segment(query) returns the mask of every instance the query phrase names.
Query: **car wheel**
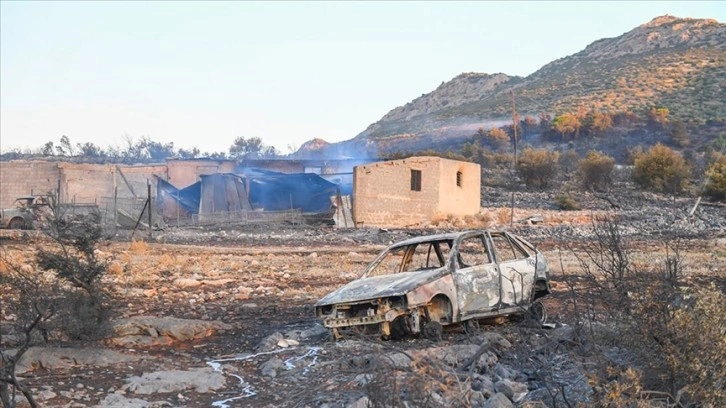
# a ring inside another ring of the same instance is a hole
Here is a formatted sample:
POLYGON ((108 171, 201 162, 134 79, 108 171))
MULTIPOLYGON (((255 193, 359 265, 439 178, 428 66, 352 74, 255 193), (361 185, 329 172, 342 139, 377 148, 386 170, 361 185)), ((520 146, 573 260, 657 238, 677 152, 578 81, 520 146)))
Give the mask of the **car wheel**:
POLYGON ((422 333, 424 337, 430 340, 438 341, 442 339, 443 330, 443 326, 439 322, 433 321, 428 321, 423 327, 422 333))
POLYGON ((477 332, 480 328, 479 321, 476 319, 470 319, 463 322, 463 326, 466 333, 473 333, 477 332))
POLYGON ((531 304, 529 310, 529 314, 533 320, 541 325, 546 323, 547 317, 547 312, 546 308, 542 302, 536 301, 531 304))
POLYGON ((25 221, 24 219, 19 217, 12 218, 8 225, 9 229, 24 229, 25 225, 25 221))

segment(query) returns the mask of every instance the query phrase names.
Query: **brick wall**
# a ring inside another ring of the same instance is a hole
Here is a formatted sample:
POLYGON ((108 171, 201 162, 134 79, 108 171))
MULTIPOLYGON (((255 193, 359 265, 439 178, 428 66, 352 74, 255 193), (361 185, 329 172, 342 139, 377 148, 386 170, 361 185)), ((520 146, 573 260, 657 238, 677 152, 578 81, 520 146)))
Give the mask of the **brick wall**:
POLYGON ((22 196, 27 196, 33 194, 45 194, 49 192, 54 192, 57 190, 59 177, 59 170, 56 162, 13 160, 15 161, 0 161, 0 205, 3 208, 11 208, 16 198, 22 196))
POLYGON ((480 168, 478 164, 449 160, 436 157, 412 157, 406 159, 368 164, 354 167, 354 202, 353 215, 357 226, 379 226, 402 227, 452 215, 460 216, 477 214, 480 208, 480 168), (421 174, 421 191, 411 190, 411 170, 419 170, 421 174), (457 185, 457 175, 460 171, 459 181, 461 185, 457 185))
POLYGON ((369 164, 355 167, 354 172, 354 207, 353 215, 357 226, 405 226, 429 220, 438 212, 440 169, 440 159, 435 157, 414 157, 406 159, 369 164), (411 170, 421 170, 421 191, 411 191, 411 170))
POLYGON ((439 191, 438 212, 435 216, 443 217, 449 215, 462 216, 478 214, 480 207, 481 183, 481 175, 480 164, 443 159, 440 161, 441 167, 441 174, 439 191), (461 185, 457 185, 457 173, 459 173, 459 180, 461 185))
POLYGON ((180 189, 187 187, 199 181, 199 176, 218 173, 233 173, 236 167, 236 160, 169 160, 166 165, 167 169, 168 182, 180 189))

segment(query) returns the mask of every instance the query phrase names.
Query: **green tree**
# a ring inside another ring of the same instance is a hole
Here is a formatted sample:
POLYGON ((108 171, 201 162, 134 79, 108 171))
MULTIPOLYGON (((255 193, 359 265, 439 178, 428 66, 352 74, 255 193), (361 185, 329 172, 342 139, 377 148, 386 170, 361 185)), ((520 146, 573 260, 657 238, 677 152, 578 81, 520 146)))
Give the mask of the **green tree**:
POLYGON ((193 147, 193 148, 189 150, 181 148, 180 147, 177 153, 178 157, 182 159, 191 159, 200 157, 204 157, 203 156, 200 151, 197 147, 193 147))
POLYGON ((601 135, 613 127, 613 120, 610 114, 592 110, 594 111, 589 112, 585 118, 584 128, 588 134, 596 136, 601 135))
POLYGON ((256 158, 261 156, 264 148, 264 146, 261 138, 257 137, 252 137, 248 138, 242 137, 237 137, 229 149, 229 157, 238 159, 249 158, 256 158))
POLYGON ((659 143, 647 150, 645 153, 637 154, 634 160, 634 166, 633 177, 634 181, 642 187, 656 192, 669 193, 676 195, 683 190, 687 183, 690 172, 681 154, 659 143))
POLYGON ((593 190, 607 190, 611 183, 615 160, 611 157, 596 151, 591 151, 578 163, 577 172, 577 176, 583 188, 593 190))
POLYGON ((580 121, 577 116, 571 113, 565 113, 554 118, 552 124, 552 128, 556 131, 562 135, 562 140, 563 144, 566 140, 565 138, 566 134, 571 134, 576 135, 579 131, 581 125, 580 121))
POLYGON ((53 156, 55 153, 54 143, 52 141, 48 141, 50 142, 45 143, 40 153, 44 156, 53 156))
POLYGON ((106 154, 102 148, 98 146, 91 142, 87 142, 84 144, 79 143, 76 145, 79 152, 79 156, 86 158, 102 158, 106 157, 106 154))
POLYGON ((68 136, 64 135, 60 139, 59 145, 55 147, 58 155, 65 156, 74 156, 74 149, 72 145, 68 136))

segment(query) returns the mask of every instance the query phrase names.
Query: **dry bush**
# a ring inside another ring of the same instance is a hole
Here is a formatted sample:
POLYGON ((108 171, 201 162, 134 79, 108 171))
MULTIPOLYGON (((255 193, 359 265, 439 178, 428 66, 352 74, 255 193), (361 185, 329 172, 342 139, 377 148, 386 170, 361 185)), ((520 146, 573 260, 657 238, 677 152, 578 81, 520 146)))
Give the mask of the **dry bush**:
POLYGON ((633 178, 636 183, 645 188, 657 192, 670 193, 675 195, 683 190, 687 184, 690 173, 689 169, 681 154, 661 144, 657 144, 646 152, 635 156, 634 161, 633 178))
POLYGON ((536 149, 526 148, 523 152, 518 162, 517 170, 524 181, 528 186, 532 186, 542 188, 548 187, 557 174, 558 166, 559 153, 545 149, 536 149))
POLYGON ((147 243, 148 242, 146 242, 142 240, 133 240, 130 245, 130 249, 131 253, 138 255, 142 255, 148 252, 149 247, 147 243))
POLYGON ((670 323, 671 335, 664 339, 664 349, 666 353, 666 362, 677 375, 679 381, 686 385, 685 393, 700 403, 715 406, 726 401, 726 296, 712 283, 709 287, 695 289, 686 293, 689 297, 682 306, 673 311, 670 323))
POLYGON ((510 209, 502 208, 497 211, 497 223, 501 225, 507 224, 510 222, 511 216, 511 211, 510 209))
POLYGON ((726 200, 726 154, 715 154, 712 162, 706 171, 705 195, 714 200, 726 200))
POLYGON ((577 176, 583 188, 590 190, 607 190, 611 183, 615 160, 611 157, 596 151, 589 151, 585 158, 580 161, 577 166, 577 176))

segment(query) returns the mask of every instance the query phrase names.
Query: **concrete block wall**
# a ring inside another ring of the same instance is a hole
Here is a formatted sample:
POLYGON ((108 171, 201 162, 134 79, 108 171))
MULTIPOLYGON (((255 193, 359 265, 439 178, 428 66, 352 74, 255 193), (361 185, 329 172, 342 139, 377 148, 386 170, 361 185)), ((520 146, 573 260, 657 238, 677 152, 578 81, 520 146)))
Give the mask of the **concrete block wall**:
POLYGON ((406 226, 429 220, 438 213, 439 189, 441 174, 440 158, 434 157, 413 157, 407 159, 375 163, 354 167, 354 203, 353 216, 357 226, 388 226, 397 227, 406 226), (421 170, 421 191, 411 191, 411 170, 421 170))
POLYGON ((65 203, 75 202, 76 203, 98 203, 101 197, 113 197, 113 167, 108 165, 100 164, 91 164, 59 163, 61 187, 60 192, 60 200, 65 203))
POLYGON ((180 189, 187 187, 199 181, 199 176, 218 173, 233 173, 238 163, 234 160, 170 160, 166 162, 168 182, 180 189))
POLYGON ((439 204, 437 216, 442 217, 449 215, 462 216, 478 214, 480 207, 481 185, 481 170, 479 164, 445 159, 441 159, 441 173, 439 192, 439 204), (457 185, 457 173, 461 173, 460 180, 462 185, 457 185))
POLYGON ((34 161, 14 160, 12 161, 0 161, 0 205, 3 208, 11 208, 16 198, 22 196, 27 196, 33 194, 45 194, 49 192, 56 192, 60 173, 56 162, 34 161))

